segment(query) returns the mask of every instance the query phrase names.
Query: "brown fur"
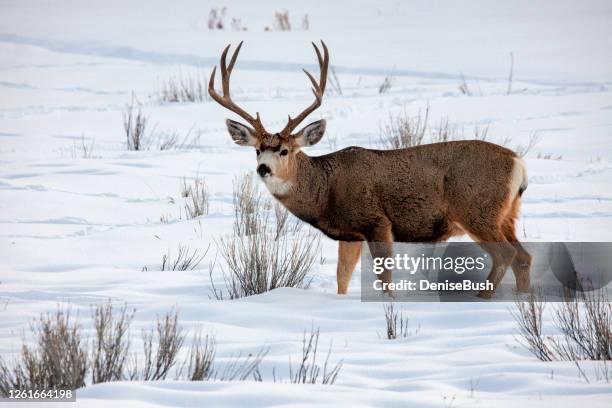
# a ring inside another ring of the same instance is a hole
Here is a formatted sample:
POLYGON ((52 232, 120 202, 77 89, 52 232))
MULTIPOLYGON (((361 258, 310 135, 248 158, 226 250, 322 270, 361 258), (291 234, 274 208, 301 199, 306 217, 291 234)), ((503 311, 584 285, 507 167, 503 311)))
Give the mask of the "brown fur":
MULTIPOLYGON (((350 147, 324 156, 310 157, 298 150, 292 151, 286 173, 293 186, 288 193, 277 197, 294 215, 316 227, 333 239, 350 242, 368 241, 373 256, 392 256, 392 241, 413 242, 438 242, 466 232, 492 256, 494 266, 489 278, 497 287, 507 267, 512 264, 519 290, 529 289, 529 257, 515 237, 514 224, 520 204, 518 191, 510 191, 511 178, 516 162, 516 153, 497 145, 479 141, 457 141, 386 151, 350 147)), ((339 249, 339 275, 346 277, 346 266, 353 263, 344 260, 343 243, 339 249)), ((383 282, 391 281, 390 270, 381 275, 383 282)), ((338 291, 345 292, 344 282, 338 280, 338 291)), ((480 293, 484 297, 490 297, 493 293, 480 293)))

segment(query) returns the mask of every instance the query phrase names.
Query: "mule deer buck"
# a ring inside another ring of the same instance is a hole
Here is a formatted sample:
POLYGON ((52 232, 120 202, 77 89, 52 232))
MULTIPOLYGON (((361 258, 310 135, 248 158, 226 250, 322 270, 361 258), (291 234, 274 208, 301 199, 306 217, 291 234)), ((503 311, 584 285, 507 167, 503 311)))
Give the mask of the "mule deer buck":
MULTIPOLYGON (((212 70, 208 88, 209 94, 215 101, 243 118, 250 126, 228 119, 226 123, 230 136, 237 145, 255 147, 257 156, 257 172, 271 194, 296 216, 339 242, 337 273, 338 294, 346 294, 351 276, 360 257, 362 242, 366 241, 373 257, 393 257, 393 242, 440 242, 457 235, 467 234, 491 255, 493 266, 487 279, 497 287, 510 265, 514 271, 518 291, 529 291, 531 257, 520 244, 515 234, 515 223, 520 205, 520 198, 527 185, 525 163, 513 152, 496 144, 480 141, 454 141, 394 150, 379 150, 351 147, 318 157, 307 156, 301 149, 315 144, 321 140, 326 128, 325 120, 316 121, 295 132, 299 124, 321 105, 327 79, 329 55, 326 45, 322 42, 323 54, 313 42, 320 69, 318 82, 308 71, 304 70, 312 85, 315 100, 294 119, 290 116, 284 129, 277 133, 270 133, 263 126, 258 112, 254 117, 238 106, 230 97, 230 77, 243 42, 234 51, 228 64, 226 58, 231 45, 224 49, 220 62, 223 95, 218 94, 214 87, 216 67, 212 70)), ((385 289, 391 281, 391 271, 387 270, 379 276, 385 289)), ((479 297, 490 298, 494 291, 481 291, 479 297)))

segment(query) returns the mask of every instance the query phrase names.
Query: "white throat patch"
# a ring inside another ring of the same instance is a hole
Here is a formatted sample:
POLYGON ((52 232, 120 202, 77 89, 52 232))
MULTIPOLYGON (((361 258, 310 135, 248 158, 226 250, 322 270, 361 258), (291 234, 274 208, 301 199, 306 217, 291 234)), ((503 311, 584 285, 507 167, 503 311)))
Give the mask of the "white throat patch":
POLYGON ((289 181, 285 181, 275 176, 266 176, 263 180, 267 188, 271 194, 279 196, 283 196, 289 193, 291 189, 293 184, 289 181))

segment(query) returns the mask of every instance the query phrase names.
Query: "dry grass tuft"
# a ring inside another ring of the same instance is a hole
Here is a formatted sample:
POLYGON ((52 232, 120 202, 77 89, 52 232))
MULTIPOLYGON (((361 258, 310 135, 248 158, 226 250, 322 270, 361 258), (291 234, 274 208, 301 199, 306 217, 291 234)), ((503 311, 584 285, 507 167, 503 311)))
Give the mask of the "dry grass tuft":
POLYGON ((386 324, 386 333, 387 339, 391 339, 406 338, 418 332, 418 329, 413 332, 409 331, 409 319, 404 317, 402 312, 400 310, 399 312, 395 310, 394 303, 384 304, 383 306, 386 324))
POLYGON ((387 122, 380 125, 380 144, 386 149, 399 149, 417 146, 422 144, 427 130, 427 125, 429 113, 429 108, 428 106, 423 117, 420 113, 414 117, 410 117, 405 110, 397 115, 390 114, 387 122))
POLYGON ((331 368, 329 361, 332 353, 332 346, 331 342, 322 368, 318 362, 317 355, 320 331, 318 328, 316 330, 312 329, 309 335, 304 331, 302 346, 302 355, 298 366, 294 369, 290 362, 289 373, 291 383, 304 384, 334 384, 343 364, 342 359, 331 368))
POLYGON ((163 255, 162 260, 161 271, 187 271, 196 269, 208 252, 209 248, 208 246, 202 253, 197 248, 192 250, 187 246, 179 244, 176 258, 172 258, 170 250, 165 254, 163 255))
POLYGON ((188 219, 192 219, 203 215, 207 215, 209 210, 209 194, 207 185, 203 177, 196 176, 188 186, 186 180, 183 181, 183 186, 181 192, 182 197, 185 198, 185 212, 188 219))
POLYGON ((125 107, 123 114, 123 125, 126 138, 126 143, 127 149, 136 151, 145 150, 149 148, 148 142, 146 141, 145 132, 148 119, 143 114, 139 103, 136 111, 134 106, 135 102, 133 98, 131 103, 125 107))
POLYGON ((200 102, 204 102, 208 100, 206 89, 206 76, 199 73, 183 76, 182 74, 177 77, 171 77, 167 80, 162 82, 159 94, 159 101, 165 103, 180 103, 189 102, 193 103, 200 102))
POLYGON ((258 232, 263 228, 261 224, 266 222, 264 211, 270 204, 268 200, 265 200, 256 185, 251 174, 246 174, 241 177, 235 178, 233 182, 233 199, 234 217, 233 230, 235 235, 242 236, 252 235, 258 232))
POLYGON ((521 157, 525 157, 539 142, 540 138, 538 133, 534 131, 530 134, 527 145, 517 145, 515 149, 515 152, 521 157))
POLYGON ((287 9, 282 11, 278 11, 274 13, 274 26, 275 30, 280 31, 291 31, 291 25, 289 17, 289 13, 287 9))

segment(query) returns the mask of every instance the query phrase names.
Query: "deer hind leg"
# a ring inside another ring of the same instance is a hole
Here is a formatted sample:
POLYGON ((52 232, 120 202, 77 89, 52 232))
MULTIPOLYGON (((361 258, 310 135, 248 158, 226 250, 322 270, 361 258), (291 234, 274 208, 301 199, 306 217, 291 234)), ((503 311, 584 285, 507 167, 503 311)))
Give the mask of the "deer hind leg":
POLYGON ((505 237, 514 247, 516 251, 516 255, 511 264, 513 272, 515 276, 517 289, 520 292, 529 292, 531 287, 530 280, 531 255, 527 252, 518 240, 516 236, 515 227, 515 221, 519 203, 518 196, 514 201, 511 213, 502 223, 502 231, 505 237))
MULTIPOLYGON (((393 235, 390 221, 384 219, 377 227, 373 229, 371 233, 368 237, 368 247, 373 258, 388 258, 393 257, 393 235)), ((386 268, 378 277, 383 284, 383 292, 392 295, 392 291, 387 289, 386 283, 392 283, 392 271, 386 268)))
POLYGON ((493 226, 489 229, 481 229, 467 228, 468 234, 491 256, 492 262, 492 266, 491 271, 486 279, 493 284, 493 290, 483 290, 479 292, 478 297, 485 299, 490 299, 503 278, 507 269, 512 263, 517 252, 515 248, 505 237, 500 227, 493 226))
POLYGON ((337 286, 338 294, 347 294, 349 283, 357 263, 360 259, 362 244, 360 241, 353 242, 339 241, 338 253, 337 276, 337 286))

